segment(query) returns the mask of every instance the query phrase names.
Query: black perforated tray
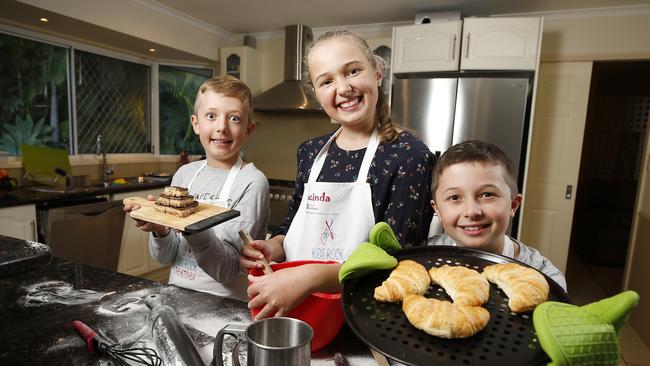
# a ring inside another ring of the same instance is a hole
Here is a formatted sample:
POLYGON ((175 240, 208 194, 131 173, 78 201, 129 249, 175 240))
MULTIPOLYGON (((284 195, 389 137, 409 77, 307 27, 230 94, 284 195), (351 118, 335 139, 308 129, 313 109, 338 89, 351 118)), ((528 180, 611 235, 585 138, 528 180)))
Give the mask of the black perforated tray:
MULTIPOLYGON (((400 303, 378 303, 373 297, 375 287, 379 286, 390 274, 391 270, 381 270, 359 278, 355 278, 345 281, 343 287, 343 305, 346 322, 357 336, 372 348, 395 360, 408 365, 542 365, 550 362, 537 341, 532 322, 532 312, 520 314, 511 313, 507 305, 508 299, 500 288, 490 283, 490 300, 484 306, 491 314, 490 320, 484 329, 471 337, 463 339, 446 339, 432 336, 416 328, 410 324, 403 313, 400 303)), ((510 258, 467 248, 448 246, 427 246, 400 250, 392 254, 399 260, 411 259, 420 263, 428 269, 435 266, 450 265, 461 265, 481 272, 484 267, 492 264, 512 262, 528 266, 510 258)), ((568 295, 556 282, 546 277, 550 287, 549 300, 569 302, 568 295)), ((451 301, 445 292, 440 286, 432 284, 424 296, 451 301)))

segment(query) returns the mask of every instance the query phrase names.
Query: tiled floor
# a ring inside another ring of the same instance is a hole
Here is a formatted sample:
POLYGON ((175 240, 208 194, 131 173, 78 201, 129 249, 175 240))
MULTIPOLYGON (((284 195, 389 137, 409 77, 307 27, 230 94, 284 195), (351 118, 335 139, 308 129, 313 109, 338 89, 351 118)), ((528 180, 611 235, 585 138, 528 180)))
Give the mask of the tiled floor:
MULTIPOLYGON (((574 304, 578 305, 582 305, 611 296, 621 291, 621 285, 623 273, 622 269, 592 265, 585 262, 576 255, 571 253, 568 260, 566 276, 570 297, 574 304)), ((629 366, 650 366, 650 353, 634 330, 627 324, 622 330, 620 348, 621 346, 622 361, 620 365, 629 366)))

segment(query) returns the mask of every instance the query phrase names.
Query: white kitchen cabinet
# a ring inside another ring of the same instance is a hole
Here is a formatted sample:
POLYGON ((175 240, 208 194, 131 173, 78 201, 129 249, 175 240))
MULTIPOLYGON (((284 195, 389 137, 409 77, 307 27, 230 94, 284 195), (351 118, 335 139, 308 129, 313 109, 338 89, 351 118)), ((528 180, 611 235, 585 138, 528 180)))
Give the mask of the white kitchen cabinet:
POLYGON ((537 56, 540 34, 541 19, 534 17, 527 17, 523 18, 464 18, 460 69, 465 70, 535 70, 537 65, 537 56))
POLYGON ((0 235, 3 235, 24 240, 37 241, 36 226, 36 214, 35 205, 23 205, 19 206, 9 207, 0 209, 0 235))
MULTIPOLYGON (((123 273, 136 276, 140 276, 163 267, 150 257, 148 243, 150 234, 135 227, 134 221, 129 215, 125 213, 125 218, 119 256, 117 272, 123 273)), ((127 197, 135 196, 144 197, 151 195, 157 196, 162 192, 162 188, 131 192, 115 194, 111 199, 120 201, 127 197)))
POLYGON ((541 18, 535 17, 498 18, 468 18, 456 21, 395 27, 393 33, 393 54, 392 69, 393 73, 427 72, 469 70, 535 70, 538 62, 538 52, 541 30, 541 18))
POLYGON ((245 82, 251 90, 252 94, 255 95, 261 91, 261 62, 259 53, 256 49, 246 46, 239 46, 235 47, 225 47, 220 49, 220 74, 225 75, 225 74, 233 76, 245 82))
POLYGON ((395 27, 393 34, 393 50, 392 73, 398 73, 440 71, 457 70, 459 63, 459 52, 462 24, 462 20, 448 22, 395 27))

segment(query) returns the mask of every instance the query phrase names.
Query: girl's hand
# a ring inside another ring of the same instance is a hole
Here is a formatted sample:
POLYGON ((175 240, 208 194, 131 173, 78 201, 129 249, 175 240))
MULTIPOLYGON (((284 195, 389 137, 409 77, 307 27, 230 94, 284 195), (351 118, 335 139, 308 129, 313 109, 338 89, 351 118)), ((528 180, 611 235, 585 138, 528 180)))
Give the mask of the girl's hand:
POLYGON ((247 307, 252 308, 263 306, 262 310, 257 314, 254 320, 263 319, 269 317, 274 317, 285 316, 295 307, 303 301, 311 292, 311 284, 314 282, 310 275, 309 266, 301 266, 284 269, 267 275, 257 277, 249 274, 248 278, 251 283, 248 288, 247 292, 250 300, 247 307))
POLYGON ((268 240, 255 240, 246 245, 246 243, 242 246, 241 253, 239 258, 240 268, 247 272, 253 268, 263 269, 263 265, 257 261, 263 258, 270 262, 271 261, 280 261, 284 259, 284 251, 282 244, 284 236, 277 236, 268 240))
MULTIPOLYGON (((156 237, 163 237, 167 236, 170 232, 169 228, 161 225, 148 222, 136 219, 134 219, 136 227, 141 230, 147 232, 153 232, 156 237)), ((140 209, 140 205, 131 203, 133 204, 125 204, 123 208, 124 212, 129 213, 134 210, 140 209)), ((150 195, 146 198, 150 201, 154 201, 157 199, 152 195, 150 195)))

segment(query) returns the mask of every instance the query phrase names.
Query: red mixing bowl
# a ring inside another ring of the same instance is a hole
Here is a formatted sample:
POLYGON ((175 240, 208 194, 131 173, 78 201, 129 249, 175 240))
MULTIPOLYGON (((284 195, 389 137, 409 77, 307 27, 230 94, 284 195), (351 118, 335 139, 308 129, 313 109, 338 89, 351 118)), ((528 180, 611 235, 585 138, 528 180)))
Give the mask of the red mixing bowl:
MULTIPOLYGON (((337 334, 343 324, 344 319, 340 293, 313 293, 285 316, 298 319, 307 323, 312 327, 314 334, 311 346, 312 353, 317 351, 331 342, 337 334)), ((285 268, 294 267, 306 264, 319 263, 332 264, 338 262, 328 261, 302 260, 304 261, 296 261, 279 263, 270 265, 274 272, 285 268)), ((255 276, 260 276, 264 274, 261 269, 253 268, 249 273, 255 276)), ((262 307, 250 309, 253 318, 261 311, 262 307)))

